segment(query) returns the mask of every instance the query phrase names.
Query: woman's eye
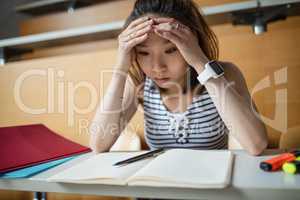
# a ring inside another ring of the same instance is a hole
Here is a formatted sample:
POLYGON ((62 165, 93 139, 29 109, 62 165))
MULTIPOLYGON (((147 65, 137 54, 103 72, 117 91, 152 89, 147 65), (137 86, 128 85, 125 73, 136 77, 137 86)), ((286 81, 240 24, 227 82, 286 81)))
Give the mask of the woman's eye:
POLYGON ((166 51, 166 53, 172 53, 178 50, 176 49, 178 48, 174 47, 166 51))
POLYGON ((138 52, 138 54, 144 56, 148 55, 148 53, 146 52, 138 52))
MULTIPOLYGON (((176 49, 178 48, 174 47, 166 51, 167 54, 170 54, 178 50, 176 49)), ((149 53, 141 51, 140 51, 136 53, 140 54, 139 55, 143 56, 147 56, 149 53)))

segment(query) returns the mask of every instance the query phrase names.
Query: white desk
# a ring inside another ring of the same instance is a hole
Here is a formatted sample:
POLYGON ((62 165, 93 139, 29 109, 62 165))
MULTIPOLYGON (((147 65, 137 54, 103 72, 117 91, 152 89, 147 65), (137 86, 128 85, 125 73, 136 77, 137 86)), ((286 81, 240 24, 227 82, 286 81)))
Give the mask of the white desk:
MULTIPOLYGON (((47 192, 53 192, 94 195, 121 196, 151 198, 187 199, 220 199, 224 200, 243 199, 268 199, 277 200, 300 199, 300 175, 287 175, 282 172, 276 172, 268 173, 259 169, 259 162, 267 158, 264 156, 257 157, 249 156, 245 151, 234 151, 235 157, 231 186, 225 189, 189 189, 144 187, 122 186, 99 185, 93 184, 89 185, 81 184, 59 183, 50 183, 45 181, 46 178, 82 160, 87 158, 93 154, 90 153, 82 156, 76 159, 28 179, 18 179, 10 180, 0 179, 0 189, 9 190, 36 191, 47 192)), ((274 151, 268 151, 267 154, 274 154, 274 151)))

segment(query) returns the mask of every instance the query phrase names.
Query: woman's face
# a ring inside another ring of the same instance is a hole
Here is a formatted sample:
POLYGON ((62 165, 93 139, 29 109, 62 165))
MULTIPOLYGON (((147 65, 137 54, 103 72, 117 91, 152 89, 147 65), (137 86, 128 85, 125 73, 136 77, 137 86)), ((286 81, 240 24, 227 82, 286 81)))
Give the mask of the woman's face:
POLYGON ((176 45, 152 32, 151 32, 146 40, 135 47, 136 52, 137 60, 141 68, 145 74, 149 77, 161 88, 168 90, 182 88, 185 80, 185 76, 188 68, 188 64, 180 53, 176 46, 176 45))

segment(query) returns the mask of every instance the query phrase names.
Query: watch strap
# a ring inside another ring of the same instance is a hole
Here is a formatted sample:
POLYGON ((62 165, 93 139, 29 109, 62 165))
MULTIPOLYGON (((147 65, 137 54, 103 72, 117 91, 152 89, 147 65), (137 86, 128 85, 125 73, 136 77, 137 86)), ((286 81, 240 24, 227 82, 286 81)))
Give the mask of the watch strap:
POLYGON ((213 75, 213 72, 209 69, 211 68, 206 67, 205 68, 197 77, 197 78, 200 83, 200 84, 204 85, 213 75))

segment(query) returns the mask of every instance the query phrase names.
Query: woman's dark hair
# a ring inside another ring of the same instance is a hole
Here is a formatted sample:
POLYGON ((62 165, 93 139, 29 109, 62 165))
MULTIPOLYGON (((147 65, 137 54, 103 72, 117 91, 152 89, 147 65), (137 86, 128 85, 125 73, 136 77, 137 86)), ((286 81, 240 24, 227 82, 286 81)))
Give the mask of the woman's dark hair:
MULTIPOLYGON (((123 29, 124 31, 131 22, 141 17, 151 14, 157 15, 162 17, 166 17, 173 18, 185 25, 189 27, 197 36, 199 45, 209 60, 217 60, 219 52, 218 49, 218 42, 216 36, 213 32, 209 27, 200 13, 197 4, 191 0, 136 0, 134 7, 131 13, 126 20, 123 29)), ((144 81, 145 77, 138 64, 137 60, 133 60, 132 65, 129 70, 129 74, 136 85, 140 85, 144 81)), ((197 73, 194 68, 190 67, 190 87, 193 88, 199 84, 197 77, 197 73)))

